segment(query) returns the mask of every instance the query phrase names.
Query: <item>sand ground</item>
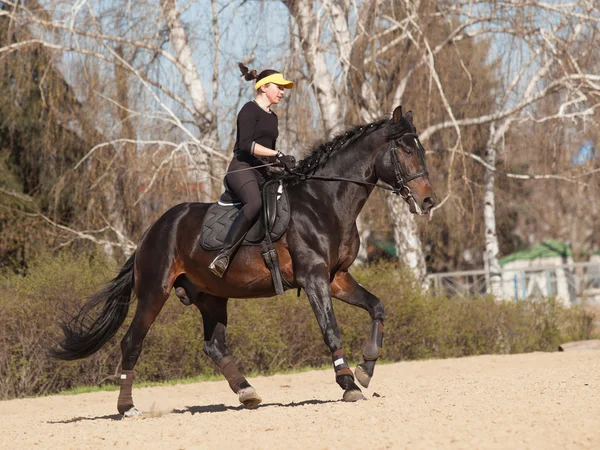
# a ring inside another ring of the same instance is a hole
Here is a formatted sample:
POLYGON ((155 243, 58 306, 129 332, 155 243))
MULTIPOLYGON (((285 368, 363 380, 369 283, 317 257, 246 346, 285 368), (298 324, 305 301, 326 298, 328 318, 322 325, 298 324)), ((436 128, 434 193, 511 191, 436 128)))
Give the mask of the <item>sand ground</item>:
POLYGON ((370 387, 363 391, 368 400, 350 404, 340 401, 342 392, 334 381, 333 369, 249 379, 264 400, 257 410, 247 410, 240 406, 225 381, 134 389, 135 405, 147 413, 144 418, 120 420, 116 412, 117 392, 109 392, 15 400, 0 402, 0 448, 56 448, 69 449, 138 448, 151 449, 232 448, 271 449, 408 448, 470 449, 474 448, 519 449, 600 449, 600 350, 583 350, 561 353, 538 353, 502 356, 487 356, 378 365, 370 387))

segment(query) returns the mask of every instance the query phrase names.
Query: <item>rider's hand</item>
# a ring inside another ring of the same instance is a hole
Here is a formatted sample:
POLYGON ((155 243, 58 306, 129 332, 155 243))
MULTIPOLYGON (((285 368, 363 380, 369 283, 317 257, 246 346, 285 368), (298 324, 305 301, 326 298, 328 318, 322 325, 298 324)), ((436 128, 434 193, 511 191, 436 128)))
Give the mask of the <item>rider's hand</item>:
POLYGON ((287 170, 291 170, 295 168, 296 162, 295 158, 291 155, 286 155, 280 152, 277 152, 276 158, 287 170))

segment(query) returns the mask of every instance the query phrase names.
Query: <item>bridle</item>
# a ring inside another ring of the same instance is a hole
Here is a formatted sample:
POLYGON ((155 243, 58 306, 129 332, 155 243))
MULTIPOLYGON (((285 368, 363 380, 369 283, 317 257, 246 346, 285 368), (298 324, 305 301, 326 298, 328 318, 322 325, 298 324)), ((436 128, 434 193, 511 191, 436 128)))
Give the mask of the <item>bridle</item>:
POLYGON ((407 185, 408 182, 421 177, 428 177, 429 173, 426 169, 411 175, 408 174, 404 165, 400 162, 397 151, 398 148, 395 143, 407 137, 411 137, 415 139, 422 165, 422 167, 425 167, 424 160, 424 151, 422 145, 419 140, 417 134, 413 133, 406 133, 401 138, 392 141, 390 150, 391 154, 391 158, 394 168, 395 182, 396 186, 392 191, 393 194, 399 195, 405 199, 412 197, 412 193, 410 189, 407 185))
POLYGON ((312 180, 335 181, 343 181, 370 186, 390 191, 406 200, 413 198, 411 189, 407 186, 408 182, 421 177, 428 177, 429 174, 427 170, 423 170, 414 174, 408 174, 405 166, 400 162, 397 151, 398 147, 394 144, 406 137, 413 137, 418 145, 419 156, 423 167, 425 167, 424 158, 424 151, 416 133, 406 133, 399 138, 392 141, 389 151, 392 155, 390 156, 394 168, 395 186, 392 187, 378 183, 372 183, 360 180, 352 179, 341 177, 326 177, 299 173, 292 171, 288 172, 301 180, 300 181, 312 180))

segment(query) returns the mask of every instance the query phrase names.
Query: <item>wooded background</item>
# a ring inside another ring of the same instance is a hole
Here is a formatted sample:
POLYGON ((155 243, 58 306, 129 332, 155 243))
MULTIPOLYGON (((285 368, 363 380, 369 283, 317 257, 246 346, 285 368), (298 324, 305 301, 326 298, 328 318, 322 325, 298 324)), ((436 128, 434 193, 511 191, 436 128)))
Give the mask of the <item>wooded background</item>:
POLYGON ((483 267, 487 258, 494 284, 500 271, 498 256, 552 238, 571 243, 575 261, 585 260, 600 247, 600 125, 600 5, 598 1, 540 1, 276 0, 1 0, 0 9, 0 266, 25 273, 29 261, 40 253, 67 248, 83 253, 101 250, 117 262, 132 252, 143 231, 171 206, 183 201, 213 201, 218 197, 235 136, 235 115, 243 103, 253 98, 253 86, 238 75, 237 60, 255 69, 275 68, 297 83, 277 108, 280 124, 279 150, 302 158, 315 142, 325 141, 348 127, 389 115, 397 104, 414 112, 415 123, 427 153, 427 164, 440 201, 430 218, 413 216, 400 198, 375 191, 358 220, 363 244, 360 257, 366 260, 365 243, 393 238, 399 259, 419 277, 429 272, 483 267))

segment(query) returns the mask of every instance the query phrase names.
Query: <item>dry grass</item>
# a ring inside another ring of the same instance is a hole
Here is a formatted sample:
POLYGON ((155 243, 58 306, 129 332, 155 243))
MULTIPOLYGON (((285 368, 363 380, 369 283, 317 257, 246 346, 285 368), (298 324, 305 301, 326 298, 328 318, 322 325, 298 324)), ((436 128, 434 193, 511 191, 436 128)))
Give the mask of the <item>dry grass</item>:
MULTIPOLYGON (((452 299, 431 296, 423 292, 408 273, 390 264, 354 270, 356 279, 383 300, 387 312, 383 359, 388 361, 454 357, 491 353, 517 353, 535 351, 555 351, 560 343, 591 338, 594 317, 587 308, 563 308, 551 299, 537 302, 499 303, 490 298, 452 299)), ((3 344, 0 348, 0 399, 47 394, 75 387, 116 383, 120 360, 119 341, 135 309, 134 303, 122 331, 101 350, 89 358, 75 362, 59 362, 48 357, 47 353, 60 337, 58 325, 63 310, 75 310, 86 296, 115 274, 101 260, 79 255, 75 257, 65 254, 39 260, 31 266, 27 278, 5 275, 0 278, 3 288, 0 292, 0 334, 3 344)), ((331 358, 305 294, 298 299, 293 291, 273 299, 231 300, 229 306, 228 344, 242 371, 264 374, 331 365, 331 358)), ((215 366, 203 353, 202 321, 196 308, 185 307, 173 296, 167 303, 145 339, 143 352, 136 368, 137 382, 153 382, 217 374, 215 366)), ((370 317, 363 310, 335 301, 334 306, 346 353, 352 362, 362 361, 362 348, 370 327, 370 317)))

